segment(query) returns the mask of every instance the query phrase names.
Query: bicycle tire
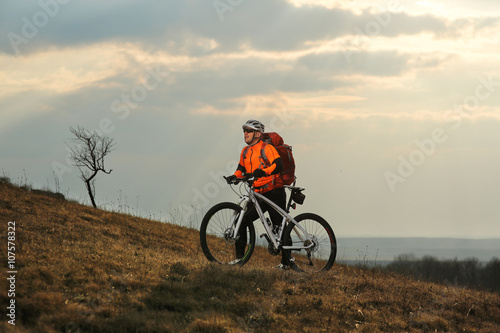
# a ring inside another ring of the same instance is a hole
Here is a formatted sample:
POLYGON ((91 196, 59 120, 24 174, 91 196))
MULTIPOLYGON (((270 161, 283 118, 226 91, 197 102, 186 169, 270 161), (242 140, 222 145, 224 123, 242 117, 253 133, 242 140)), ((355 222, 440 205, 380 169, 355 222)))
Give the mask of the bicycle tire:
MULTIPOLYGON (((317 214, 309 213, 304 213, 296 216, 295 221, 303 227, 313 238, 316 245, 312 250, 287 250, 290 260, 291 268, 297 271, 312 273, 329 270, 332 266, 335 260, 337 252, 337 243, 333 230, 326 220, 317 214)), ((305 243, 299 237, 303 232, 292 223, 288 223, 283 235, 284 245, 296 245, 305 243)))
POLYGON ((203 253, 209 261, 217 262, 222 264, 231 265, 237 265, 241 266, 248 262, 254 250, 256 236, 253 224, 248 224, 242 227, 246 228, 247 240, 242 258, 236 257, 236 240, 229 237, 227 231, 231 228, 233 223, 242 210, 241 206, 230 202, 223 202, 214 206, 205 214, 200 227, 200 242, 203 253), (234 261, 238 259, 242 259, 238 262, 234 261))

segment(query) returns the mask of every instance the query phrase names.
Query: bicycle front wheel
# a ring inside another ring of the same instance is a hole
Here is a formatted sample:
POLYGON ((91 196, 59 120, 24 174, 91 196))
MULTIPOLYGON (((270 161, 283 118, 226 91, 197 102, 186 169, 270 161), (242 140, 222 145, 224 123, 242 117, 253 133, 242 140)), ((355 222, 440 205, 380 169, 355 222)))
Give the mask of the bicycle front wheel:
POLYGON ((290 256, 291 266, 296 270, 311 273, 330 270, 335 260, 337 252, 337 242, 333 231, 328 222, 318 215, 310 213, 305 213, 297 216, 295 220, 305 231, 307 234, 292 222, 288 224, 283 235, 284 245, 293 246, 303 246, 309 248, 298 250, 287 250, 290 256))
POLYGON ((243 265, 249 260, 253 252, 255 244, 255 229, 252 223, 248 224, 242 224, 239 234, 234 238, 232 235, 242 209, 240 206, 234 203, 227 202, 214 205, 205 215, 202 221, 200 229, 200 240, 202 251, 208 260, 230 265, 243 265))

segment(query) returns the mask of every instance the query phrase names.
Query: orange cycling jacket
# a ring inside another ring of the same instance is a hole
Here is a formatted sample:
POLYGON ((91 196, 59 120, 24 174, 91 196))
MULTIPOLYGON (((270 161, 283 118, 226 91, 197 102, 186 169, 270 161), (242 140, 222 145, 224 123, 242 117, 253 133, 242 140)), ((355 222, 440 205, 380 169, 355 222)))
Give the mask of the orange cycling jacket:
POLYGON ((259 178, 254 182, 254 186, 259 193, 264 193, 276 188, 282 188, 284 185, 282 180, 279 174, 283 168, 283 164, 278 152, 271 144, 265 143, 261 140, 256 143, 243 149, 241 153, 238 167, 234 175, 238 177, 242 177, 244 173, 253 173, 256 169, 261 169, 266 173, 266 177, 259 178), (262 156, 262 151, 269 162, 269 166, 262 156))

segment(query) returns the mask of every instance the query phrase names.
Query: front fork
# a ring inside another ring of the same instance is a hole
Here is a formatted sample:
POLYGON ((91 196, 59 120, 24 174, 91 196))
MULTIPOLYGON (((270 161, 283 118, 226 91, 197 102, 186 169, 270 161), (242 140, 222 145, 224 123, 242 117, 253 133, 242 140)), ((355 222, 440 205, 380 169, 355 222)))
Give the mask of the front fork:
POLYGON ((242 198, 238 205, 242 207, 242 209, 239 214, 237 220, 233 222, 231 226, 226 230, 225 235, 226 241, 230 241, 228 240, 231 239, 235 241, 239 238, 239 230, 243 221, 243 218, 246 212, 247 207, 250 199, 248 198, 242 198))
MULTIPOLYGON (((243 197, 238 204, 242 207, 242 209, 238 216, 238 219, 226 230, 225 234, 225 238, 226 242, 236 242, 239 237, 239 230, 243 222, 243 218, 247 210, 248 203, 251 199, 247 197, 243 197)), ((269 244, 269 251, 279 253, 280 249, 280 244, 274 239, 270 239, 267 233, 260 236, 265 237, 269 244)), ((255 205, 256 208, 261 219, 264 217, 263 213, 258 205, 255 205)), ((273 233, 269 226, 264 222, 264 226, 268 233, 273 233)), ((281 228, 280 233, 282 234, 285 228, 281 228)))

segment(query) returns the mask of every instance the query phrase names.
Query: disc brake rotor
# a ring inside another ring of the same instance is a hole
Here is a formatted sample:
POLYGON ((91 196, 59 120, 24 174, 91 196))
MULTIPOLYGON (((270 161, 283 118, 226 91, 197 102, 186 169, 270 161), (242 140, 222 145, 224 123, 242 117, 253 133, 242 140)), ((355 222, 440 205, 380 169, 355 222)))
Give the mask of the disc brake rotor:
POLYGON ((236 239, 232 237, 232 228, 228 228, 224 233, 224 238, 226 243, 231 245, 235 244, 235 243, 237 239, 236 239))

